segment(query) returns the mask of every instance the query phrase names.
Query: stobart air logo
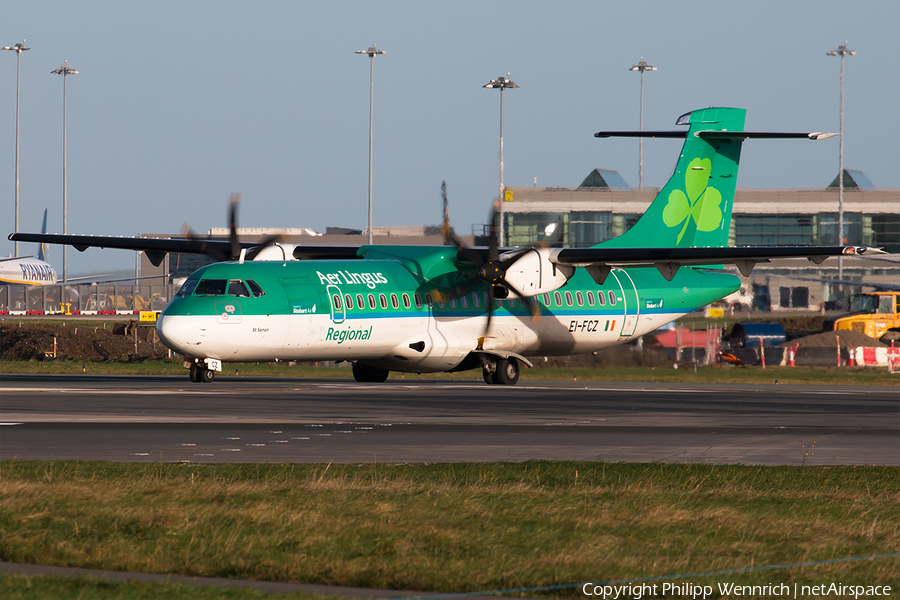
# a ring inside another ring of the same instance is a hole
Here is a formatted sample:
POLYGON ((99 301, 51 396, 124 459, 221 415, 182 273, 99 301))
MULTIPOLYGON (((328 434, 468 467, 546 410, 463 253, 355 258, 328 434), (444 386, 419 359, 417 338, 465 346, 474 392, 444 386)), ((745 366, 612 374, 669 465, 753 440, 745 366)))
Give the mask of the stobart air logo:
POLYGON ((338 330, 334 328, 329 327, 324 340, 336 341, 339 345, 348 340, 366 340, 370 339, 372 331, 372 325, 367 329, 362 328, 338 330))
POLYGON ((720 192, 713 187, 708 185, 711 167, 711 159, 694 158, 690 163, 685 176, 685 192, 679 189, 674 190, 670 193, 667 204, 663 212, 663 221, 667 227, 675 227, 684 223, 675 243, 680 242, 691 220, 695 223, 698 230, 706 232, 715 230, 721 222, 723 217, 722 210, 720 206, 722 198, 720 192))

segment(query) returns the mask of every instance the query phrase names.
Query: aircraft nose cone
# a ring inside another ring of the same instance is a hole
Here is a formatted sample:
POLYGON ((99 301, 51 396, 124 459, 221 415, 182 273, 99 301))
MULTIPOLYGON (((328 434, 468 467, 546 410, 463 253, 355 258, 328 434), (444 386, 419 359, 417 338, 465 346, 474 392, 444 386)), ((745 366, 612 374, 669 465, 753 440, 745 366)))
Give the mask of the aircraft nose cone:
POLYGON ((157 323, 157 332, 160 339, 166 346, 176 352, 191 355, 190 349, 196 346, 197 328, 190 318, 179 316, 169 316, 163 313, 160 317, 157 323))

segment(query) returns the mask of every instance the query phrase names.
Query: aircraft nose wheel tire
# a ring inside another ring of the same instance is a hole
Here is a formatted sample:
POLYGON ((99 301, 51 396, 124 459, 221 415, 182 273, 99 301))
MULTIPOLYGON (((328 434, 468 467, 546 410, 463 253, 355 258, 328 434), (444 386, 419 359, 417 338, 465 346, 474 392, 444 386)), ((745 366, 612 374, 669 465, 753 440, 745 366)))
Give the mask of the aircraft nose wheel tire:
POLYGON ((389 375, 390 371, 386 369, 383 369, 366 365, 356 362, 352 363, 352 371, 354 379, 358 382, 363 382, 382 383, 386 381, 389 375))
POLYGON ((197 363, 193 363, 190 368, 190 380, 193 382, 197 382, 208 383, 213 381, 215 377, 215 371, 206 368, 197 363))

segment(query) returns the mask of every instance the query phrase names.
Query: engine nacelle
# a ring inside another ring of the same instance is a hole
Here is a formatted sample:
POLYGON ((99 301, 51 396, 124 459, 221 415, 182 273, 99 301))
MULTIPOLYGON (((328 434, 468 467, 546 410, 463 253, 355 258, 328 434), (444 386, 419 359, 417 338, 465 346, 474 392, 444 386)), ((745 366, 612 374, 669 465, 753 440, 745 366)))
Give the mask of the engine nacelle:
MULTIPOLYGON (((524 295, 529 297, 552 291, 564 285, 575 272, 575 267, 554 264, 550 259, 553 249, 547 248, 531 248, 507 269, 505 279, 514 286, 524 295)), ((501 255, 501 260, 505 257, 513 253, 501 255)))
POLYGON ((297 244, 290 244, 272 243, 260 250, 253 259, 255 261, 292 261, 296 260, 293 255, 294 248, 297 244))

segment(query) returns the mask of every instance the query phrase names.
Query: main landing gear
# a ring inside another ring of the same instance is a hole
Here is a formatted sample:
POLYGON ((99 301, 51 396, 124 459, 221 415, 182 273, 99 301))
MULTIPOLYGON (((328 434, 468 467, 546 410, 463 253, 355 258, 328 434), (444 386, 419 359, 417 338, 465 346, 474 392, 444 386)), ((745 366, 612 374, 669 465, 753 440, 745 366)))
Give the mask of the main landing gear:
POLYGON ((195 362, 190 365, 190 380, 193 382, 209 383, 213 381, 215 377, 215 371, 208 369, 205 365, 195 362))
POLYGON ((355 361, 352 365, 352 371, 354 379, 358 382, 363 382, 382 383, 386 381, 389 375, 390 371, 386 369, 365 365, 355 361))
POLYGON ((483 376, 485 383, 499 385, 515 385, 519 378, 520 369, 517 359, 513 357, 497 359, 496 361, 488 361, 483 364, 483 376))

